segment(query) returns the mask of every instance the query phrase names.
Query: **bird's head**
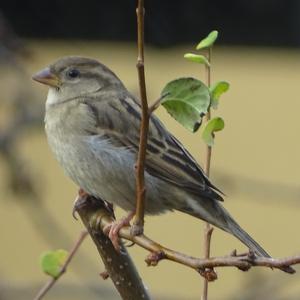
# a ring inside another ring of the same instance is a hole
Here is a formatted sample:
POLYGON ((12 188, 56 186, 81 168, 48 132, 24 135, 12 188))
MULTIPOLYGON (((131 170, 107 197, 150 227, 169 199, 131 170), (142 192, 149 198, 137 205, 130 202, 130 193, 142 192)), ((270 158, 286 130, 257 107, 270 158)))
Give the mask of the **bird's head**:
POLYGON ((44 69, 35 74, 32 78, 34 80, 49 86, 48 104, 52 104, 86 96, 92 96, 97 93, 106 88, 111 88, 119 86, 123 86, 121 82, 115 74, 108 68, 94 59, 87 58, 76 56, 70 56, 66 57, 63 57, 44 69))

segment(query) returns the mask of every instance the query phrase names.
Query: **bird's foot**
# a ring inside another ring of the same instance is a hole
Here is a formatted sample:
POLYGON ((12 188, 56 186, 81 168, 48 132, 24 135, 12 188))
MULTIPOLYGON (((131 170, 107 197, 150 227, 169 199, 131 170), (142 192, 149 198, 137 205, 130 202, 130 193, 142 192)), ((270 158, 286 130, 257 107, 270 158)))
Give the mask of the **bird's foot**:
POLYGON ((108 225, 103 228, 103 232, 106 234, 107 234, 113 245, 116 250, 116 251, 120 252, 119 238, 118 234, 121 229, 125 226, 130 226, 130 222, 135 214, 135 212, 131 212, 126 216, 124 217, 119 220, 114 221, 113 223, 108 225))
POLYGON ((89 195, 81 188, 80 188, 78 192, 78 194, 74 202, 72 213, 73 218, 77 220, 77 216, 76 215, 77 211, 81 209, 84 205, 86 205, 87 200, 89 195))

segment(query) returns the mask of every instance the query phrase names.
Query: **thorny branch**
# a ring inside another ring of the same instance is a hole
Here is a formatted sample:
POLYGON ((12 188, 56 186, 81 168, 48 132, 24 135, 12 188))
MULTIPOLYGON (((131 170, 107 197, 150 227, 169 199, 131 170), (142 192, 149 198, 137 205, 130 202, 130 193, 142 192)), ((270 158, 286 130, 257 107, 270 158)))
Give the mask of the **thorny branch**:
POLYGON ((35 300, 39 300, 43 298, 47 293, 54 285, 59 278, 64 274, 72 259, 78 250, 80 246, 86 237, 88 233, 87 231, 82 231, 78 239, 69 253, 69 254, 58 275, 59 276, 53 277, 42 287, 42 288, 38 293, 34 299, 35 300))
MULTIPOLYGON (((121 229, 118 236, 142 247, 150 252, 146 259, 146 263, 151 266, 156 266, 161 260, 166 259, 189 267, 195 270, 210 281, 215 280, 217 277, 214 271, 209 272, 205 269, 211 269, 217 267, 236 267, 243 271, 247 271, 252 267, 266 267, 279 269, 287 273, 292 274, 296 271, 289 266, 296 264, 300 264, 300 255, 279 259, 259 257, 252 252, 240 255, 237 255, 235 251, 226 256, 206 258, 202 259, 190 256, 165 247, 152 240, 143 234, 136 236, 132 236, 129 225, 121 229)), ((89 225, 91 229, 90 232, 101 234, 104 227, 112 223, 114 220, 105 208, 101 207, 89 209, 89 225)), ((85 204, 87 210, 89 206, 89 201, 88 200, 85 204)))

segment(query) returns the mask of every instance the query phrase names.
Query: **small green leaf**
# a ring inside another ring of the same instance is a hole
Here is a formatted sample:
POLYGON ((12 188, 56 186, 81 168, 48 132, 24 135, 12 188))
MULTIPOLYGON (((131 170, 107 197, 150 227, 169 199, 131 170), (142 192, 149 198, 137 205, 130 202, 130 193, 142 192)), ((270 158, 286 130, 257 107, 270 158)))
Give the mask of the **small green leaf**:
POLYGON ((229 87, 230 87, 229 83, 228 83, 224 81, 219 81, 210 87, 211 99, 211 106, 215 109, 217 108, 219 101, 220 96, 227 91, 228 91, 229 87))
POLYGON ((210 104, 210 95, 209 90, 206 85, 199 80, 192 78, 180 78, 170 82, 166 85, 160 95, 166 95, 164 99, 162 100, 162 104, 171 116, 175 119, 182 125, 189 130, 193 132, 197 131, 201 124, 202 118, 207 112, 208 108, 210 104))
POLYGON ((218 36, 218 31, 215 30, 215 31, 210 32, 207 37, 200 41, 199 43, 196 47, 197 50, 204 49, 204 48, 208 48, 212 47, 218 36))
POLYGON ((224 127, 224 122, 222 118, 220 117, 216 117, 212 119, 206 124, 206 125, 203 131, 202 136, 203 140, 205 141, 208 146, 213 146, 214 142, 214 132, 219 131, 221 131, 224 127))
POLYGON ((204 55, 199 55, 191 53, 186 53, 185 55, 184 53, 184 58, 188 59, 190 61, 202 64, 205 64, 206 66, 210 66, 210 65, 207 59, 204 55))
POLYGON ((42 254, 40 258, 40 264, 43 271, 45 273, 55 278, 59 275, 61 268, 65 262, 68 255, 68 251, 61 249, 54 251, 49 251, 42 254))

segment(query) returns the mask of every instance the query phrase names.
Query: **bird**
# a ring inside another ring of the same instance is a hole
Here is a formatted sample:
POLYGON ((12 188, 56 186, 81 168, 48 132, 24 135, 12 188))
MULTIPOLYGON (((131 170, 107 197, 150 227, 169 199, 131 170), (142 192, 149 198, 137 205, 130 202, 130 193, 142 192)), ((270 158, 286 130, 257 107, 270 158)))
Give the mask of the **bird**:
MULTIPOLYGON (((107 202, 120 207, 132 216, 135 209, 135 164, 139 146, 139 134, 141 118, 141 102, 129 92, 117 75, 106 66, 94 59, 78 56, 67 56, 59 59, 31 77, 36 81, 48 85, 49 88, 45 108, 45 129, 49 145, 67 175, 86 193, 107 202)), ((155 114, 150 115, 145 165, 145 185, 146 189, 145 210, 145 215, 158 215, 170 211, 179 211, 205 221, 233 235, 258 256, 265 257, 271 257, 233 218, 223 206, 223 197, 221 191, 213 185, 200 166, 177 138, 168 131, 155 114)))

